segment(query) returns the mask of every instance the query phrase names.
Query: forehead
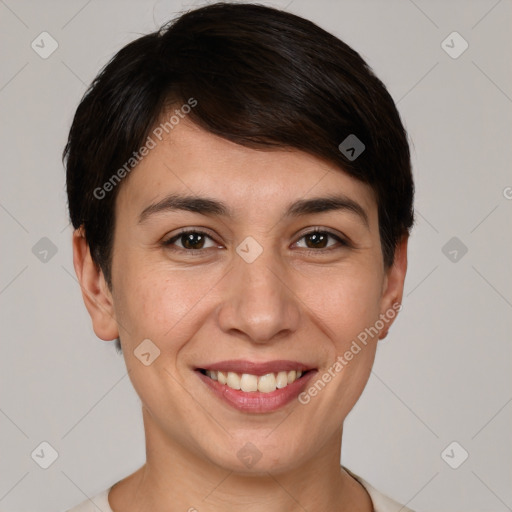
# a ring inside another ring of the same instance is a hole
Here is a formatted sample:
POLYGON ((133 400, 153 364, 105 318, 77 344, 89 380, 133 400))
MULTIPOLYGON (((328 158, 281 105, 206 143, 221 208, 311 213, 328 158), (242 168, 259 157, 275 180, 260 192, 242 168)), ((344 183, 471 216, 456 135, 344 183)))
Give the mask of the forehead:
POLYGON ((271 212, 281 213, 283 206, 302 198, 341 194, 361 205, 371 218, 376 215, 376 200, 372 188, 350 176, 339 168, 314 156, 295 149, 253 149, 232 142, 205 131, 185 118, 160 140, 155 140, 155 145, 125 180, 119 192, 117 209, 140 209, 161 199, 172 192, 194 196, 218 198, 230 206, 230 213, 253 216, 271 212))

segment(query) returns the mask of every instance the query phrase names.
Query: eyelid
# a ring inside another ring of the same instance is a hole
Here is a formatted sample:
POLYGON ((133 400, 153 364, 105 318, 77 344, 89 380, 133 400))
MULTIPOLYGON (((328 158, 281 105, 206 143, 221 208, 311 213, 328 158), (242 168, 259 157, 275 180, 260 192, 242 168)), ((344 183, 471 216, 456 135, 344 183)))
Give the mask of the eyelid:
MULTIPOLYGON (((294 245, 298 243, 303 237, 316 233, 321 233, 326 234, 330 236, 336 240, 340 246, 345 247, 352 247, 353 245, 349 238, 344 235, 340 233, 335 232, 328 228, 315 227, 313 228, 306 228, 307 230, 299 234, 296 242, 294 242, 294 245)), ((339 248, 339 246, 333 246, 320 249, 316 249, 302 248, 307 252, 313 252, 320 253, 339 248)))
MULTIPOLYGON (((183 235, 191 233, 200 234, 205 236, 209 238, 213 241, 218 244, 214 236, 204 228, 185 227, 181 229, 176 233, 169 237, 165 237, 162 241, 163 246, 170 246, 183 235)), ((179 247, 175 250, 189 252, 194 252, 198 253, 207 249, 200 249, 196 250, 184 249, 179 247)))
POLYGON ((307 228, 303 231, 298 234, 299 239, 307 235, 315 233, 325 233, 330 235, 344 242, 349 243, 349 239, 343 234, 333 230, 329 228, 320 227, 316 226, 307 228))
MULTIPOLYGON (((163 240, 162 243, 165 247, 168 247, 178 252, 194 253, 198 254, 214 247, 198 249, 186 249, 179 247, 171 247, 183 234, 194 233, 203 235, 211 239, 213 242, 218 243, 214 236, 208 232, 205 228, 186 227, 181 229, 170 237, 163 240)), ((305 230, 297 235, 298 237, 293 245, 297 244, 302 238, 315 233, 325 233, 333 238, 342 246, 351 247, 352 243, 345 235, 337 233, 327 228, 317 226, 312 228, 305 228, 305 230)), ((317 249, 301 248, 307 252, 320 253, 331 250, 336 249, 338 246, 332 246, 330 247, 317 249)))

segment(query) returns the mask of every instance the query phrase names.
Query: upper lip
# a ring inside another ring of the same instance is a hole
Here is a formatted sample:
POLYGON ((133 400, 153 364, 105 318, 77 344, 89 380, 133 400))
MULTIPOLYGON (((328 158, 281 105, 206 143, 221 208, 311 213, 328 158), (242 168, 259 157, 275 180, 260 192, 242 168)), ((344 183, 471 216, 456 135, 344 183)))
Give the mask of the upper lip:
POLYGON ((289 371, 296 370, 304 372, 313 369, 312 367, 298 361, 284 360, 276 360, 264 362, 256 362, 245 360, 227 360, 210 364, 206 364, 202 366, 198 366, 197 369, 232 372, 242 374, 250 374, 258 376, 281 371, 289 371))

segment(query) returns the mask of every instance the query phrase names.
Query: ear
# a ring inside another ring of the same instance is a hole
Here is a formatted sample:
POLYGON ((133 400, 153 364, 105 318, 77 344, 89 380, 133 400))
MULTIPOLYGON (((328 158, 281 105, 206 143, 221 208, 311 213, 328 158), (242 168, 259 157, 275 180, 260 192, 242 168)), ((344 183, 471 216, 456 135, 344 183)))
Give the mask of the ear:
POLYGON ((384 279, 382 296, 381 301, 381 317, 385 319, 385 325, 379 335, 379 339, 384 339, 387 335, 390 327, 401 308, 405 278, 407 269, 407 257, 408 235, 404 235, 397 245, 392 266, 386 270, 386 274, 384 279))
POLYGON ((117 322, 115 318, 112 295, 101 270, 92 259, 89 246, 83 232, 82 228, 73 231, 73 262, 75 270, 82 292, 83 300, 91 318, 95 334, 101 339, 105 341, 110 341, 115 339, 119 336, 117 322))

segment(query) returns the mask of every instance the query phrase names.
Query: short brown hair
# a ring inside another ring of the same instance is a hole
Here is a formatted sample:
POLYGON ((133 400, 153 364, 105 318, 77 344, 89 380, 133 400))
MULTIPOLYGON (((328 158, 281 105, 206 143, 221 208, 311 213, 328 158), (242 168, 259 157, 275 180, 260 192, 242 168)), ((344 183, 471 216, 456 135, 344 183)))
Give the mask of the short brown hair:
POLYGON ((120 50, 103 69, 86 92, 75 114, 64 153, 67 172, 67 188, 70 217, 74 228, 83 227, 95 263, 99 265, 111 287, 111 260, 115 204, 119 185, 99 199, 96 193, 144 142, 165 108, 196 98, 197 104, 188 115, 190 120, 207 131, 244 146, 258 148, 296 148, 331 162, 348 174, 371 186, 377 197, 380 235, 385 266, 392 265, 397 243, 413 224, 413 184, 407 135, 391 96, 358 53, 340 40, 311 22, 290 13, 261 5, 238 3, 216 3, 186 13, 154 33, 138 38, 120 50), (354 160, 337 147, 352 134, 364 144, 364 151, 354 160))

